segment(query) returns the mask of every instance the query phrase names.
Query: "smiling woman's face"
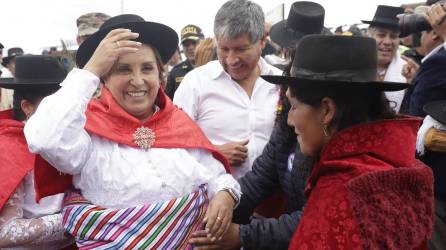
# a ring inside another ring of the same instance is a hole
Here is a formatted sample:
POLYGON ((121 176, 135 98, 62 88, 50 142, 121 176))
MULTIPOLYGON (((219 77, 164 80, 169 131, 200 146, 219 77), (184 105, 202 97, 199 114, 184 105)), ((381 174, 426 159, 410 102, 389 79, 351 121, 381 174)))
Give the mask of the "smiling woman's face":
POLYGON ((129 114, 141 120, 145 120, 153 115, 154 107, 161 82, 159 68, 154 51, 150 46, 143 44, 138 51, 120 56, 110 72, 104 77, 105 87, 108 88, 117 103, 129 114))
POLYGON ((296 133, 298 142, 302 153, 307 156, 317 156, 326 142, 327 140, 322 128, 323 127, 322 118, 323 115, 321 109, 313 107, 300 101, 295 97, 291 95, 290 91, 288 88, 286 95, 290 103, 291 107, 289 111, 288 118, 288 125, 294 127, 294 132, 296 133))

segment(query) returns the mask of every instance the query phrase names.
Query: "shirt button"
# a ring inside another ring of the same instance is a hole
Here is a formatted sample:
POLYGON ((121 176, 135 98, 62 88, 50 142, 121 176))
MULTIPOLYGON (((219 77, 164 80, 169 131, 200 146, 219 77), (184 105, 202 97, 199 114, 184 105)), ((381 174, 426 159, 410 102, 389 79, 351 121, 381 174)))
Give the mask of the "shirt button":
POLYGON ((167 185, 165 182, 162 182, 161 187, 165 188, 167 185))

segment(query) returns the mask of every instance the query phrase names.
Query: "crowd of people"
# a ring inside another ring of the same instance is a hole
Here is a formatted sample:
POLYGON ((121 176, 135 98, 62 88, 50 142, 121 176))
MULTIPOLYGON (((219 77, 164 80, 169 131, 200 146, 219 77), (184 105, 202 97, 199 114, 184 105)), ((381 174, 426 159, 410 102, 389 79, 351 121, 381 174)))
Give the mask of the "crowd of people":
POLYGON ((0 249, 362 249, 446 249, 446 3, 430 0, 413 9, 379 4, 373 17, 364 17, 363 23, 369 25, 365 33, 353 26, 346 32, 339 28, 333 33, 324 24, 325 10, 322 5, 307 0, 292 3, 287 19, 271 25, 267 23, 261 6, 250 0, 227 0, 215 14, 213 36, 206 37, 199 26, 187 23, 179 35, 170 27, 132 14, 113 16, 98 12, 85 14, 76 19, 78 51, 52 51, 39 55, 26 54, 21 48, 10 46, 2 60, 0 84, 0 249))

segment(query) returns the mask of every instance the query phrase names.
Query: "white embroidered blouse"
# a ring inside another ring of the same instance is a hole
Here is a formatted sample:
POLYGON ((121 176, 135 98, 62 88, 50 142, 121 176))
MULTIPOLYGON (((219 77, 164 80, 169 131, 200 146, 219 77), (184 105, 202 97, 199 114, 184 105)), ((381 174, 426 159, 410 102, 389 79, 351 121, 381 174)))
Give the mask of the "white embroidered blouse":
POLYGON ((81 190, 84 197, 99 206, 123 208, 131 206, 168 200, 179 197, 197 190, 200 185, 207 184, 209 197, 213 196, 216 192, 224 188, 232 188, 240 197, 240 186, 232 176, 226 173, 222 164, 211 155, 208 151, 196 149, 174 149, 156 148, 142 149, 120 144, 87 132, 84 128, 86 121, 85 113, 87 105, 99 84, 99 78, 86 70, 73 69, 62 84, 62 88, 54 94, 43 99, 34 115, 26 123, 24 131, 31 152, 38 153, 59 171, 73 175, 73 183, 75 187, 81 190))
POLYGON ((35 201, 35 195, 33 177, 32 171, 26 175, 22 182, 0 211, 0 249, 30 250, 31 249, 60 249, 73 243, 74 239, 71 237, 67 238, 64 234, 64 229, 62 226, 62 216, 60 212, 63 194, 56 195, 43 198, 38 205, 35 201))

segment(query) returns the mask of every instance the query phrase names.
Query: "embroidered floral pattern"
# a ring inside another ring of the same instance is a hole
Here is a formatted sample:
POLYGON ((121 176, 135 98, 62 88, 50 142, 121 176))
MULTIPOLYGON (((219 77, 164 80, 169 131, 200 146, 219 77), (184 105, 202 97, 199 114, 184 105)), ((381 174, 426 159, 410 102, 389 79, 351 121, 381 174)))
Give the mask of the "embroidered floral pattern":
POLYGON ((151 147, 155 141, 155 139, 156 137, 154 132, 149 128, 143 126, 138 128, 137 128, 133 135, 133 139, 135 143, 136 144, 141 148, 143 149, 147 149, 151 147))
POLYGON ((290 246, 290 249, 306 249, 310 250, 317 249, 360 249, 360 238, 358 229, 353 217, 351 208, 346 195, 346 192, 339 190, 339 186, 330 181, 330 185, 320 185, 313 190, 310 198, 304 211, 304 216, 299 224, 297 231, 290 246), (334 185, 338 187, 333 189, 334 185), (316 201, 315 199, 322 201, 320 202, 316 201))
POLYGON ((0 215, 0 247, 1 249, 9 247, 22 246, 29 246, 29 249, 44 249, 45 243, 52 245, 56 244, 56 242, 66 241, 62 224, 62 216, 60 213, 51 215, 44 216, 39 218, 31 218, 29 219, 23 218, 23 211, 22 206, 25 193, 22 185, 20 185, 1 210, 0 215))

